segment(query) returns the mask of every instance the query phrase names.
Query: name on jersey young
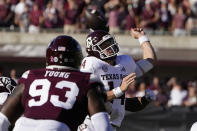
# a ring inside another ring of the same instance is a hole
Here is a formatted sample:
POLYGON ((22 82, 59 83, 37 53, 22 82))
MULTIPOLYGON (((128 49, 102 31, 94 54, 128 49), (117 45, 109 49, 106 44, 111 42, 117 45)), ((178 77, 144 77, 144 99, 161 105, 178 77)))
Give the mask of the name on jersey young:
POLYGON ((48 77, 46 76, 51 77, 55 77, 64 78, 68 78, 70 74, 69 72, 65 72, 53 71, 46 71, 45 75, 43 76, 48 77))
POLYGON ((103 81, 104 80, 110 80, 119 79, 117 80, 122 79, 126 76, 128 75, 118 74, 104 74, 106 75, 101 75, 103 81))

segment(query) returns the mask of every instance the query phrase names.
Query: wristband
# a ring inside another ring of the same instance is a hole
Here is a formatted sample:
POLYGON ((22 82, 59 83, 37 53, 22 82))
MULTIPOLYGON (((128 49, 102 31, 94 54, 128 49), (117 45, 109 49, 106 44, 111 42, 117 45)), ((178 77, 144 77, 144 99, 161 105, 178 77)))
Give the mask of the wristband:
POLYGON ((138 40, 141 46, 144 42, 148 42, 149 40, 149 38, 145 35, 144 35, 140 37, 139 36, 138 40))
POLYGON ((116 97, 117 98, 123 95, 124 94, 121 90, 120 87, 116 87, 118 88, 114 88, 113 91, 113 92, 116 97))

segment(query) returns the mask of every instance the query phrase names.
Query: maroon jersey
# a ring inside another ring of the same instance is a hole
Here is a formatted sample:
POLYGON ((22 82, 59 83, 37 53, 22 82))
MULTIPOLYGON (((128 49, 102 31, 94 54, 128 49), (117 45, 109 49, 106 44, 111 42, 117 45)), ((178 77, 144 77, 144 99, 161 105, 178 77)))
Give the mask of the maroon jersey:
POLYGON ((22 104, 24 108, 24 116, 28 118, 37 119, 47 119, 59 121, 64 123, 69 126, 71 130, 77 130, 78 125, 82 123, 88 113, 87 99, 86 94, 89 88, 91 88, 91 82, 92 84, 91 77, 92 75, 89 73, 83 73, 75 70, 67 69, 47 69, 43 68, 45 69, 32 70, 25 72, 19 82, 19 84, 23 83, 25 86, 24 92, 22 98, 22 104))

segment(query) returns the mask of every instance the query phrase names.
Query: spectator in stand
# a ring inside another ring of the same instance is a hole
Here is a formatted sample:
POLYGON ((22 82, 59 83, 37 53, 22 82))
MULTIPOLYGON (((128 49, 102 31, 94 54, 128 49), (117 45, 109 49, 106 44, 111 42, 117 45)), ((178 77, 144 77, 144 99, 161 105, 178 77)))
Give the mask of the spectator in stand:
POLYGON ((40 10, 44 10, 42 9, 46 6, 44 4, 45 0, 35 0, 34 4, 37 4, 39 9, 40 10))
POLYGON ((134 13, 132 5, 128 5, 127 7, 128 11, 128 13, 126 17, 126 20, 125 29, 129 31, 131 28, 135 28, 136 26, 136 20, 135 13, 134 13))
POLYGON ((168 96, 165 91, 161 86, 160 82, 159 77, 155 76, 153 77, 153 81, 152 86, 151 84, 148 88, 150 89, 155 93, 156 97, 156 101, 154 103, 155 106, 161 106, 165 107, 168 101, 168 96))
POLYGON ((158 94, 156 95, 156 99, 154 103, 155 106, 160 106, 165 107, 167 105, 168 101, 168 96, 163 88, 159 88, 158 90, 158 94))
POLYGON ((176 0, 170 0, 168 6, 168 10, 169 10, 171 15, 174 16, 176 13, 177 3, 176 5, 176 0))
POLYGON ((171 24, 171 15, 169 10, 168 9, 168 4, 166 0, 161 0, 161 7, 159 12, 160 14, 160 29, 164 31, 168 31, 171 24))
POLYGON ((30 20, 29 33, 39 33, 40 31, 40 27, 43 22, 44 18, 43 17, 43 13, 41 9, 40 10, 38 4, 34 3, 32 10, 30 14, 30 20))
POLYGON ((188 88, 188 93, 186 98, 184 100, 184 104, 186 107, 190 107, 197 106, 197 93, 196 89, 197 87, 195 82, 189 82, 188 85, 187 90, 188 88))
POLYGON ((11 12, 9 3, 6 2, 6 0, 0 0, 0 27, 8 27, 11 23, 12 12, 11 12))
POLYGON ((9 2, 11 6, 11 11, 14 12, 15 12, 15 8, 19 1, 20 0, 9 0, 9 2))
POLYGON ((181 7, 180 5, 177 9, 177 11, 175 15, 173 17, 172 26, 172 30, 173 36, 177 37, 178 36, 185 36, 186 34, 185 28, 186 16, 184 13, 182 5, 181 7))
POLYGON ((16 5, 15 10, 15 14, 18 15, 22 14, 24 11, 25 4, 25 0, 20 0, 20 2, 16 5))
POLYGON ((185 26, 186 34, 189 35, 191 34, 191 30, 194 29, 194 18, 195 20, 194 15, 192 11, 191 5, 189 0, 183 0, 182 3, 183 8, 184 10, 184 14, 188 17, 186 19, 185 26))
POLYGON ((145 96, 146 84, 145 82, 140 82, 138 88, 137 86, 136 97, 141 97, 145 96))
POLYGON ((153 4, 153 0, 146 0, 145 2, 145 6, 142 12, 141 17, 140 26, 146 28, 144 29, 149 30, 151 31, 156 29, 158 24, 159 18, 159 11, 156 9, 152 9, 154 8, 150 5, 153 4))
POLYGON ((55 28, 57 24, 58 20, 57 10, 56 9, 52 3, 52 1, 49 1, 44 12, 44 24, 45 28, 55 28))
POLYGON ((28 31, 29 23, 29 13, 30 15, 29 11, 29 7, 26 5, 25 4, 24 12, 23 13, 19 15, 18 23, 20 28, 20 32, 27 32, 28 31))
POLYGON ((78 13, 78 6, 75 0, 67 0, 67 1, 64 8, 65 13, 64 20, 64 33, 74 33, 76 30, 76 24, 78 13))
POLYGON ((160 85, 159 81, 159 77, 155 76, 153 77, 152 86, 151 84, 148 88, 153 91, 155 95, 157 95, 159 91, 160 85))
POLYGON ((108 25, 109 24, 110 33, 112 33, 112 34, 120 32, 119 23, 118 18, 120 14, 121 4, 120 6, 120 1, 118 0, 109 0, 109 2, 107 2, 104 6, 105 10, 108 14, 109 18, 108 23, 109 21, 108 25))
POLYGON ((11 78, 17 83, 18 83, 18 79, 16 75, 16 70, 15 69, 11 69, 10 74, 10 78, 11 78))
POLYGON ((15 10, 15 18, 14 23, 17 25, 19 25, 20 16, 25 10, 25 0, 20 0, 20 2, 16 5, 15 10))
POLYGON ((172 88, 170 92, 170 98, 168 102, 168 106, 181 106, 183 105, 183 101, 187 94, 187 91, 183 90, 181 85, 177 82, 176 78, 172 77, 168 83, 170 85, 172 85, 172 88))

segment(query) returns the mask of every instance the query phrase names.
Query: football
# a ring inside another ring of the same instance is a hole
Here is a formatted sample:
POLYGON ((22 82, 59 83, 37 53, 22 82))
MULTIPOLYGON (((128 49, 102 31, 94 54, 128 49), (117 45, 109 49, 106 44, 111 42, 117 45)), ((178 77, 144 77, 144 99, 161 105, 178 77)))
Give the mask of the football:
POLYGON ((108 22, 104 15, 101 11, 92 9, 87 9, 85 12, 86 23, 89 29, 94 31, 95 30, 104 30, 108 32, 109 32, 109 29, 108 22))

